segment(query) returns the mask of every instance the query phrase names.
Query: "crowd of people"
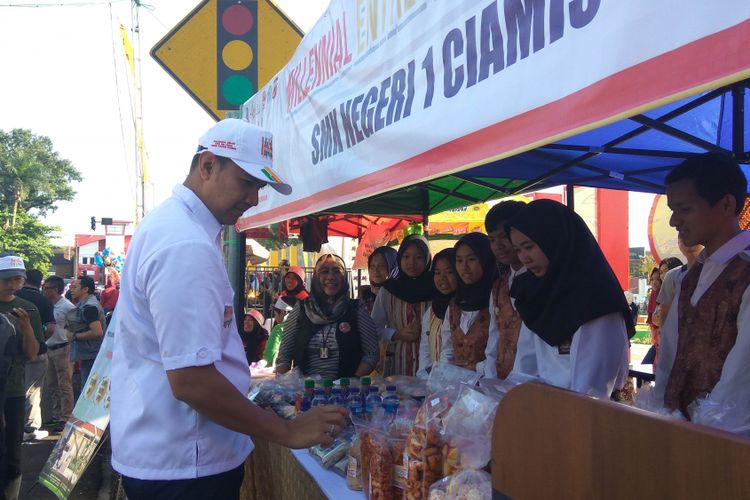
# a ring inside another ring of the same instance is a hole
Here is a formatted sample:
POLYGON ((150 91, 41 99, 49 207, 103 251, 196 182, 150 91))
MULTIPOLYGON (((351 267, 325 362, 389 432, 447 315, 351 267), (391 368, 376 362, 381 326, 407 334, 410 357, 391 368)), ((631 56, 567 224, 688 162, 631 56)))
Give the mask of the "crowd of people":
MULTIPOLYGON (((303 374, 335 378, 370 373, 427 377, 436 362, 446 362, 475 372, 482 377, 504 379, 516 373, 537 377, 556 386, 599 397, 625 397, 619 392, 629 388, 629 339, 634 335, 637 315, 588 227, 579 215, 561 203, 540 199, 527 204, 514 201, 500 203, 491 208, 484 223, 488 234, 466 233, 453 247, 432 256, 426 238, 413 234, 405 237, 397 251, 389 247, 376 248, 368 259, 370 285, 361 289, 358 302, 350 299, 345 288, 347 268, 337 255, 323 255, 314 267, 311 296, 294 307, 286 320, 276 370, 280 374, 296 368, 303 374), (333 286, 332 268, 336 276, 342 287, 333 286)), ((647 309, 653 345, 643 362, 655 364, 656 392, 667 408, 678 409, 689 419, 689 405, 697 398, 711 394, 720 401, 747 404, 750 394, 742 388, 745 361, 746 297, 750 276, 747 265, 750 236, 739 228, 739 214, 745 201, 746 179, 736 163, 717 153, 688 158, 666 177, 668 203, 673 212, 670 223, 678 230, 679 247, 687 262, 666 258, 650 275, 651 293, 647 309)))
MULTIPOLYGON (((3 405, 0 433, 0 498, 18 498, 21 481, 21 442, 47 438, 50 429, 60 431, 71 415, 74 404, 73 375, 76 368, 81 374, 81 386, 85 384, 99 350, 106 325, 105 311, 97 298, 98 292, 94 280, 89 276, 80 276, 71 283, 67 294, 64 278, 54 275, 46 277, 37 269, 27 269, 22 258, 16 254, 7 252, 0 255, 0 348, 4 354, 0 376, 0 399, 3 405), (46 421, 42 420, 42 392, 45 387, 50 392, 51 412, 46 421)), ((111 290, 101 292, 102 299, 114 309, 117 300, 116 285, 110 281, 111 290)))
MULTIPOLYGON (((309 282, 301 268, 288 267, 279 272, 280 289, 265 314, 249 309, 240 329, 235 322, 233 295, 218 242, 221 230, 258 202, 258 191, 267 185, 286 196, 292 189, 272 169, 272 140, 269 132, 241 120, 226 119, 213 126, 201 139, 185 182, 141 223, 132 240, 119 291, 118 320, 111 365, 111 414, 112 462, 130 499, 175 498, 238 498, 244 462, 253 448, 252 435, 293 448, 330 445, 346 425, 346 409, 320 405, 288 422, 249 402, 250 366, 272 366, 279 376, 291 370, 327 378, 354 377, 371 374, 428 377, 437 363, 450 363, 486 378, 535 377, 562 388, 605 398, 623 388, 628 380, 629 342, 635 331, 633 312, 619 283, 586 223, 572 209, 551 200, 497 203, 486 216, 486 233, 466 233, 452 247, 432 256, 427 239, 412 233, 396 249, 380 247, 368 259, 370 284, 353 299, 347 264, 334 253, 319 256, 309 282), (191 290, 190 301, 174 290, 191 290)), ((653 335, 657 394, 664 406, 690 417, 691 403, 707 394, 721 402, 750 406, 746 367, 749 338, 750 232, 740 230, 739 219, 748 183, 735 161, 715 153, 688 158, 666 177, 667 199, 687 264, 652 272, 648 321, 653 335)), ((45 370, 55 396, 54 417, 64 422, 72 410, 71 367, 77 361, 85 384, 106 327, 112 288, 97 301, 93 279, 82 276, 70 287, 71 301, 64 297, 64 281, 55 275, 43 279, 16 255, 2 254, 0 258, 0 387, 4 412, 0 468, 0 486, 10 499, 20 484, 20 446, 25 432, 38 431, 38 389, 45 370)))

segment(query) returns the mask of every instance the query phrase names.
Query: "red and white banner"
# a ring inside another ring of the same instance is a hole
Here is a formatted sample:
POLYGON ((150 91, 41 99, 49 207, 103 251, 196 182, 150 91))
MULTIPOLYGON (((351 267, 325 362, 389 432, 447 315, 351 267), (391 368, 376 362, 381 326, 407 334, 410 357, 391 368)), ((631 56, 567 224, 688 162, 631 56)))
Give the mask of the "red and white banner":
POLYGON ((262 190, 260 204, 247 212, 237 226, 245 229, 321 210, 517 153, 609 123, 700 91, 750 77, 750 3, 746 0, 510 0, 449 2, 433 0, 333 0, 327 11, 303 40, 287 66, 243 106, 242 117, 274 132, 274 169, 293 186, 293 195, 283 196, 270 189, 262 190))

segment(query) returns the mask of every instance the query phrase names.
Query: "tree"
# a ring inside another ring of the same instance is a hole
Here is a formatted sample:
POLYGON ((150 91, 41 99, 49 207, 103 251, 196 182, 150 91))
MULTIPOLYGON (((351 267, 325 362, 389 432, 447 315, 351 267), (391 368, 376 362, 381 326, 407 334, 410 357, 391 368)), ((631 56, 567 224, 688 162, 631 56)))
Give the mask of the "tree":
POLYGON ((7 230, 16 224, 19 213, 34 210, 41 216, 55 209, 57 201, 71 201, 75 194, 70 183, 82 180, 80 173, 73 166, 70 161, 61 158, 53 148, 51 140, 47 137, 34 135, 31 131, 23 129, 13 129, 8 133, 0 130, 0 178, 4 179, 0 187, 0 209, 4 210, 3 228, 7 230))
MULTIPOLYGON (((23 210, 17 214, 15 226, 0 232, 0 251, 16 252, 22 257, 27 269, 37 269, 44 272, 48 269, 53 252, 50 242, 50 233, 58 229, 54 227, 46 226, 23 210)), ((9 213, 5 210, 0 210, 0 217, 9 217, 9 213)))
POLYGON ((52 141, 47 137, 34 135, 31 131, 23 129, 14 129, 9 132, 0 131, 0 214, 0 223, 4 229, 0 233, 0 251, 13 251, 18 253, 24 258, 27 268, 34 268, 44 271, 49 267, 49 260, 53 253, 50 243, 51 233, 58 229, 43 224, 38 218, 54 210, 58 201, 71 201, 76 196, 71 183, 81 181, 82 177, 69 161, 60 157, 53 147, 52 141))

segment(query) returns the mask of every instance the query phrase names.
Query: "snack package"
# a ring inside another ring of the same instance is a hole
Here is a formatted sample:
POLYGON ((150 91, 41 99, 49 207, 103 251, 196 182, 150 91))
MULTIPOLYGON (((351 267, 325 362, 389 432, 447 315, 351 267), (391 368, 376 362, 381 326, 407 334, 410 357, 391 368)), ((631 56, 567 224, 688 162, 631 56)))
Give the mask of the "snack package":
POLYGON ((347 459, 346 482, 348 488, 356 491, 360 491, 363 489, 362 480, 362 467, 361 444, 359 436, 356 436, 348 453, 347 459))
POLYGON ((491 440, 487 437, 492 435, 492 429, 496 412, 499 404, 499 398, 488 396, 470 386, 462 386, 458 398, 443 418, 443 427, 442 434, 445 441, 443 452, 443 473, 447 475, 462 469, 481 469, 488 463, 491 457, 491 440))
POLYGON ((491 476, 487 472, 480 470, 464 470, 441 479, 433 484, 430 488, 428 500, 482 500, 492 498, 492 493, 491 476))
POLYGON ((390 500, 395 499, 393 485, 393 460, 386 434, 380 429, 370 426, 361 431, 359 435, 361 443, 362 467, 362 484, 365 497, 370 500, 390 500))
POLYGON ((330 468, 347 456, 347 454, 351 446, 351 441, 347 438, 351 437, 342 435, 335 439, 332 445, 324 448, 319 444, 308 449, 310 453, 326 469, 330 468))
POLYGON ((418 411, 412 428, 407 438, 405 451, 404 462, 407 468, 407 475, 406 488, 404 497, 409 500, 419 500, 428 497, 430 485, 444 476, 443 465, 443 448, 444 444, 441 434, 443 427, 443 420, 452 406, 457 396, 457 389, 451 385, 448 389, 433 393, 427 397, 418 411))
POLYGON ((722 403, 711 400, 710 393, 707 397, 697 399, 687 408, 691 416, 691 421, 697 424, 705 425, 748 437, 750 437, 750 409, 731 403, 722 403))
POLYGON ((458 388, 461 384, 474 385, 479 381, 481 375, 475 371, 466 369, 446 362, 438 362, 434 364, 427 381, 427 389, 428 393, 438 392, 450 387, 458 388))

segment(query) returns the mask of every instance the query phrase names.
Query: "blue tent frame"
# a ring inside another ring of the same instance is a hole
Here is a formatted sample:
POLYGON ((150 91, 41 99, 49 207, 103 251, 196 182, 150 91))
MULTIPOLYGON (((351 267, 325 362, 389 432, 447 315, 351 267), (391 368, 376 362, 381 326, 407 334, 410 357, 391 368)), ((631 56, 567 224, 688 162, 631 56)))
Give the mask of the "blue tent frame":
POLYGON ((423 182, 329 209, 321 213, 365 213, 383 215, 427 215, 448 209, 559 185, 582 186, 654 193, 664 193, 664 177, 676 165, 689 156, 712 151, 719 151, 731 155, 741 166, 750 179, 750 117, 745 113, 750 105, 750 79, 691 96, 651 110, 517 155, 458 172, 451 175, 423 182))

